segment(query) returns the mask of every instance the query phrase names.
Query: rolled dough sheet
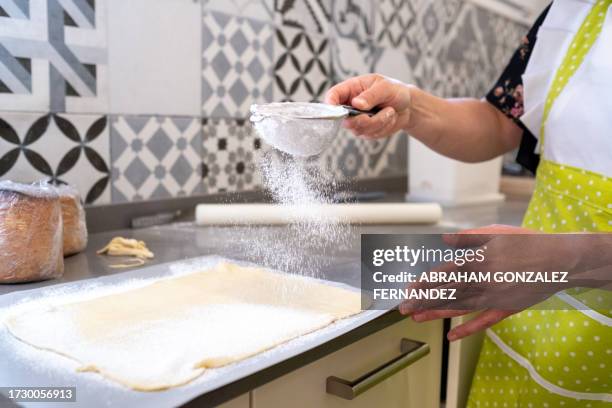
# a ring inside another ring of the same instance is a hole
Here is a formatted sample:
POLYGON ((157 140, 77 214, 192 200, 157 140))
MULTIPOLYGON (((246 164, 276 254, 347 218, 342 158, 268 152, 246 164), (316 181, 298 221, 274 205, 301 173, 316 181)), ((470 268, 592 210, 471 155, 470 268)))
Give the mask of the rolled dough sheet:
POLYGON ((25 343, 69 357, 80 363, 79 371, 93 371, 133 389, 141 391, 161 390, 185 384, 202 374, 206 368, 218 367, 247 358, 297 337, 324 327, 337 320, 359 313, 361 309, 360 293, 322 283, 311 279, 225 263, 219 263, 213 268, 192 274, 169 278, 138 288, 79 302, 32 310, 8 317, 5 322, 10 333, 25 343))

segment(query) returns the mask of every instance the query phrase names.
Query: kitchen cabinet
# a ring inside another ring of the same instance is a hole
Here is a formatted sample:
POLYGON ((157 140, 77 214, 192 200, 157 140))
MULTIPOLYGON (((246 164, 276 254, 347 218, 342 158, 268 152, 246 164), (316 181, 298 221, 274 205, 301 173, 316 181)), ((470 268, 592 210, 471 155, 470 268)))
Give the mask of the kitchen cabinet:
MULTIPOLYGON (((484 338, 484 333, 480 332, 451 343, 449 349, 449 356, 446 395, 446 407, 451 408, 460 408, 465 407, 468 399, 472 378, 477 366, 480 351, 484 338)), ((451 319, 452 328, 464 323, 476 317, 477 313, 459 317, 451 319)))
POLYGON ((252 391, 252 408, 273 408, 277 407, 308 408, 313 407, 338 408, 342 407, 361 408, 377 406, 411 408, 439 407, 442 339, 442 321, 437 321, 418 324, 409 319, 405 319, 382 330, 252 391), (402 337, 426 343, 430 346, 430 353, 406 368, 396 373, 352 400, 346 400, 326 392, 326 381, 328 377, 333 376, 348 380, 353 380, 391 360, 400 354, 400 344, 402 337))
POLYGON ((250 394, 246 393, 220 405, 216 408, 250 408, 250 394))

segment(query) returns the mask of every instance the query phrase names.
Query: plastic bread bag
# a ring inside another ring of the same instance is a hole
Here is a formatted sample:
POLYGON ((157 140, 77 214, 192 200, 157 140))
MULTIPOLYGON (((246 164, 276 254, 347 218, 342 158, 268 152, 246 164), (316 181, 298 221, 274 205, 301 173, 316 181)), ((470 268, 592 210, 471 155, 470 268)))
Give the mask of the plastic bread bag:
POLYGON ((88 234, 86 225, 85 212, 79 191, 74 187, 70 185, 59 185, 57 188, 61 205, 63 224, 63 255, 66 256, 75 254, 81 252, 86 248, 88 239, 88 234))
POLYGON ((30 282, 54 278, 62 276, 64 271, 63 254, 61 206, 58 193, 55 187, 47 183, 25 184, 16 183, 9 181, 0 181, 0 283, 30 282))

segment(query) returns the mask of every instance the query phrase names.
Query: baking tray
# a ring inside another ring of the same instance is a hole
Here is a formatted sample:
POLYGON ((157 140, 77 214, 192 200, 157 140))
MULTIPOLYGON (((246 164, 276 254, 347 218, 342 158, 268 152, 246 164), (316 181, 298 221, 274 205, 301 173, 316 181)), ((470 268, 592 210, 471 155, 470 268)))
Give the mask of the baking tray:
MULTIPOLYGON (((78 373, 74 370, 79 364, 67 358, 29 346, 10 335, 4 325, 0 325, 0 387, 76 387, 76 402, 66 403, 69 407, 114 407, 121 406, 170 407, 182 405, 200 396, 282 362, 323 344, 356 328, 382 315, 385 311, 369 310, 288 342, 248 359, 219 368, 209 370, 189 384, 168 390, 153 392, 139 392, 126 388, 95 373, 78 373)), ((35 301, 52 296, 78 297, 80 293, 95 289, 97 294, 117 287, 136 285, 177 274, 188 273, 225 259, 213 256, 207 256, 176 262, 154 265, 125 273, 12 293, 0 296, 0 320, 13 307, 23 302, 35 301)), ((19 404, 26 407, 59 407, 59 403, 32 402, 19 404)), ((344 283, 324 281, 328 284, 349 287, 344 283)))

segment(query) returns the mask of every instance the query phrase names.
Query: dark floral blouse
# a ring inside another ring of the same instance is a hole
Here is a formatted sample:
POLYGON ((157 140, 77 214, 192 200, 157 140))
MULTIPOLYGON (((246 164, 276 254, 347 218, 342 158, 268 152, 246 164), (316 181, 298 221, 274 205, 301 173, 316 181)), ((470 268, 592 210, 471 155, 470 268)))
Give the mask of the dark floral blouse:
POLYGON ((534 150, 537 144, 537 140, 534 136, 519 119, 524 114, 523 89, 522 76, 525 71, 537 38, 537 34, 551 6, 548 6, 536 21, 527 34, 522 40, 520 45, 512 57, 509 63, 496 83, 486 96, 487 101, 517 123, 523 130, 523 135, 517 158, 517 162, 527 169, 534 173, 539 163, 539 155, 535 154, 534 150))

